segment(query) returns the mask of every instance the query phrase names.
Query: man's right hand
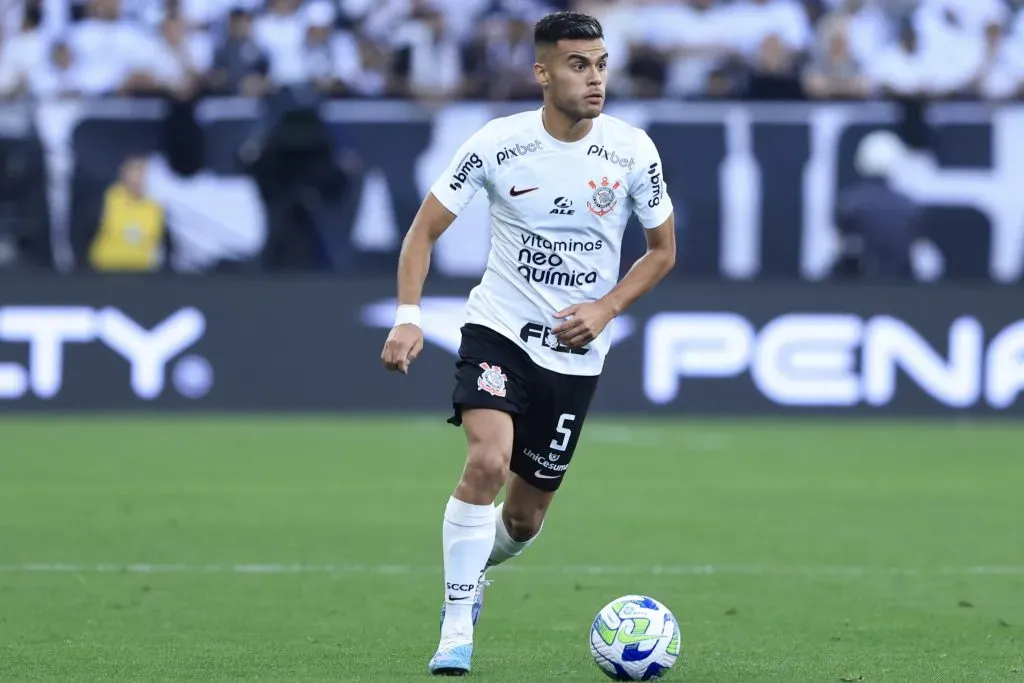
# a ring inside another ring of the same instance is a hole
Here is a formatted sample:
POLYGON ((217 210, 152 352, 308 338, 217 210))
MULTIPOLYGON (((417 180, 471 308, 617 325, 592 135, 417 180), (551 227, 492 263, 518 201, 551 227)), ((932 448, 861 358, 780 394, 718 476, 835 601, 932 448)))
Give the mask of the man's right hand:
POLYGON ((387 337, 381 356, 381 360, 387 369, 407 374, 409 367, 423 349, 424 343, 422 331, 419 326, 408 323, 394 326, 387 337))

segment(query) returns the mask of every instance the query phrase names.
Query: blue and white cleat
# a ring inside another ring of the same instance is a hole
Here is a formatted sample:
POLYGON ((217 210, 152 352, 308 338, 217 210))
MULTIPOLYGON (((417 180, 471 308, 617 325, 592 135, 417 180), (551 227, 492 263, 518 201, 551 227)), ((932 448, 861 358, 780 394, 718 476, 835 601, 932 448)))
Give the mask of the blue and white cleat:
POLYGON ((434 675, 455 676, 464 676, 470 672, 473 647, 472 642, 451 648, 443 651, 439 649, 430 660, 428 667, 430 673, 434 675))
MULTIPOLYGON (((479 618, 483 605, 483 596, 485 587, 490 585, 491 581, 486 580, 482 574, 477 586, 472 609, 472 622, 475 626, 479 618)), ((447 603, 443 600, 440 616, 440 624, 443 625, 447 603)))

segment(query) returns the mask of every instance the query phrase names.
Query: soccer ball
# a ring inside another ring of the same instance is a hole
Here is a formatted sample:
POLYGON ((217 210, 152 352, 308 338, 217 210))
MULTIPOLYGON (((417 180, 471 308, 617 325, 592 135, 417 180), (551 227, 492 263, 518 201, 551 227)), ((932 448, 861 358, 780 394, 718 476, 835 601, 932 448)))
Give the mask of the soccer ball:
POLYGON ((673 666, 680 652, 681 635, 676 620, 671 612, 662 604, 650 597, 637 595, 626 595, 611 602, 600 610, 593 622, 590 634, 590 647, 593 658, 602 671, 615 681, 644 681, 660 678, 673 666))

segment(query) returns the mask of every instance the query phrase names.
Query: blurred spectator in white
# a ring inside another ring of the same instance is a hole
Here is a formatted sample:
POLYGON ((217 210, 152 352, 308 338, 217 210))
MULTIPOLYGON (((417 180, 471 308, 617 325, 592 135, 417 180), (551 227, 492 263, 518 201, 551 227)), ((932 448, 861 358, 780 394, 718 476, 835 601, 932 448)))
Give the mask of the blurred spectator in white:
POLYGON ((828 15, 819 22, 817 41, 811 60, 803 73, 803 86, 806 96, 815 99, 858 99, 866 97, 870 91, 870 84, 862 66, 852 53, 849 38, 850 19, 848 15, 836 13, 828 15))
POLYGON ((540 90, 535 80, 532 68, 535 60, 533 38, 533 23, 527 17, 494 15, 478 24, 478 35, 467 45, 464 53, 465 75, 465 94, 470 97, 478 97, 495 100, 518 100, 540 98, 540 90))
POLYGON ((672 0, 646 0, 643 4, 629 11, 635 24, 631 35, 631 71, 634 76, 645 80, 639 84, 638 93, 657 96, 662 94, 675 97, 690 97, 704 93, 724 94, 713 78, 715 73, 734 52, 730 31, 731 13, 713 0, 687 0, 683 3, 672 0))
MULTIPOLYGON (((831 21, 835 17, 846 17, 845 30, 849 51, 854 60, 862 65, 866 64, 885 46, 895 39, 895 32, 891 20, 881 6, 886 0, 837 0, 836 9, 824 17, 823 22, 831 21)), ((821 24, 817 27, 819 35, 826 24, 821 24)))
POLYGON ((380 0, 336 0, 340 14, 344 21, 350 24, 358 24, 367 18, 372 10, 380 4, 380 0))
POLYGON ((149 52, 152 48, 151 39, 138 25, 120 20, 120 0, 90 0, 85 18, 70 25, 68 31, 68 41, 82 91, 93 94, 129 94, 148 91, 154 86, 154 79, 147 73, 149 52))
POLYGON ((1014 40, 1008 34, 1008 28, 998 21, 991 21, 985 29, 985 47, 983 59, 972 85, 972 95, 991 100, 1006 100, 1018 97, 1024 93, 1024 44, 1014 40))
POLYGON ((233 10, 244 10, 251 13, 260 9, 264 4, 262 0, 162 0, 166 3, 178 3, 178 14, 190 29, 214 30, 227 20, 233 10))
POLYGON ((350 94, 361 73, 361 62, 357 40, 349 32, 333 30, 337 17, 333 5, 327 0, 313 0, 305 9, 308 29, 304 49, 307 78, 319 92, 331 96, 340 96, 350 94))
POLYGON ((764 53, 765 44, 770 38, 774 37, 782 49, 797 56, 810 46, 812 31, 806 11, 799 0, 740 0, 728 6, 730 40, 736 49, 755 59, 764 53))
POLYGON ((763 41, 759 50, 749 61, 749 74, 746 88, 742 94, 747 100, 803 100, 803 92, 800 76, 798 54, 787 46, 780 36, 772 34, 763 41))
POLYGON ((409 19, 400 24, 395 31, 391 44, 395 51, 394 73, 398 81, 396 85, 399 93, 422 99, 445 99, 458 96, 461 92, 463 74, 462 63, 462 48, 447 24, 444 15, 431 7, 427 0, 415 0, 413 11, 409 19))
POLYGON ((271 82, 278 86, 292 86, 304 83, 307 77, 307 68, 304 49, 306 38, 307 21, 305 15, 301 10, 301 0, 268 0, 266 12, 255 20, 253 34, 256 42, 268 56, 270 69, 269 74, 271 82))
POLYGON ((67 99, 72 99, 83 95, 98 94, 89 92, 84 88, 85 84, 81 78, 81 71, 77 67, 72 53, 66 42, 58 40, 50 46, 47 58, 44 62, 33 69, 28 76, 28 91, 30 96, 37 101, 67 99))
POLYGON ((897 42, 881 50, 867 67, 873 86, 879 94, 892 98, 925 100, 944 96, 949 92, 956 89, 956 80, 949 77, 951 66, 941 51, 924 49, 913 21, 902 21, 897 42))
POLYGON ((1020 45, 1024 45, 1024 0, 1011 0, 1015 13, 1008 21, 1009 25, 1008 40, 1020 45))
POLYGON ((513 20, 522 19, 533 23, 546 13, 542 9, 538 14, 538 6, 529 0, 414 0, 410 3, 414 6, 419 5, 438 12, 443 16, 446 29, 455 40, 461 43, 465 43, 473 39, 478 32, 478 23, 483 13, 492 6, 496 6, 499 11, 513 20))
POLYGON ((619 16, 608 21, 626 21, 623 32, 629 46, 628 61, 628 74, 632 81, 630 94, 635 97, 648 98, 661 97, 664 93, 668 78, 668 63, 672 56, 671 52, 679 45, 679 31, 685 21, 682 4, 661 0, 636 0, 634 6, 622 6, 619 16))
POLYGON ((268 81, 269 61, 266 54, 253 38, 253 21, 251 13, 241 8, 234 8, 229 15, 225 39, 217 49, 214 55, 212 69, 208 77, 208 84, 214 93, 260 97, 268 91, 268 81))
POLYGON ((370 98, 388 95, 392 91, 391 56, 383 46, 364 35, 356 35, 358 55, 358 72, 349 83, 351 90, 358 96, 370 98))
POLYGON ((975 84, 979 71, 984 70, 989 50, 986 37, 987 26, 994 24, 1001 26, 1009 19, 1009 12, 1003 0, 922 0, 912 17, 923 50, 934 63, 935 78, 940 82, 936 87, 943 95, 974 95, 977 91, 975 84))
POLYGON ((25 93, 30 76, 48 61, 48 41, 41 27, 42 17, 42 9, 37 3, 25 5, 19 31, 10 35, 5 35, 0 52, 0 97, 9 98, 25 93))
POLYGON ((715 97, 727 95, 731 90, 730 82, 720 77, 719 72, 736 54, 736 46, 730 38, 730 12, 717 0, 688 0, 686 4, 679 5, 681 12, 672 26, 677 30, 677 44, 673 47, 667 76, 666 95, 690 97, 704 93, 715 97))
MULTIPOLYGON (((539 6, 531 0, 377 0, 371 10, 362 13, 365 18, 364 28, 371 37, 382 42, 387 41, 398 27, 415 20, 420 20, 434 14, 441 15, 447 38, 460 43, 468 42, 478 34, 477 22, 486 11, 510 16, 525 13, 539 6)), ((362 0, 345 0, 355 4, 357 14, 362 0)))
POLYGON ((149 70, 153 77, 157 88, 168 91, 181 98, 188 98, 195 94, 202 84, 205 75, 213 64, 213 47, 209 36, 201 29, 191 28, 181 16, 171 15, 163 19, 160 25, 160 34, 155 38, 150 57, 149 70))
POLYGON ((729 7, 731 39, 735 48, 745 59, 750 74, 743 96, 758 100, 780 100, 801 99, 803 95, 799 74, 800 61, 809 47, 812 34, 806 10, 798 0, 742 0, 729 7))
POLYGON ((943 43, 954 44, 963 37, 977 38, 982 36, 987 26, 993 23, 1004 24, 1009 18, 1009 11, 1004 0, 921 0, 913 15, 915 25, 923 42, 931 49, 933 41, 936 48, 943 43))

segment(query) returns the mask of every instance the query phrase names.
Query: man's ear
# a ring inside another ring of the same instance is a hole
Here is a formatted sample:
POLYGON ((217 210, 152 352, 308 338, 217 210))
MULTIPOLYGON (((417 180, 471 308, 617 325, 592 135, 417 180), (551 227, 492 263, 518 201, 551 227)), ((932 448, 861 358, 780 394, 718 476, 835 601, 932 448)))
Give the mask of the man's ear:
POLYGON ((546 87, 550 81, 550 77, 544 64, 540 62, 538 62, 533 65, 533 69, 536 81, 543 87, 546 87))

